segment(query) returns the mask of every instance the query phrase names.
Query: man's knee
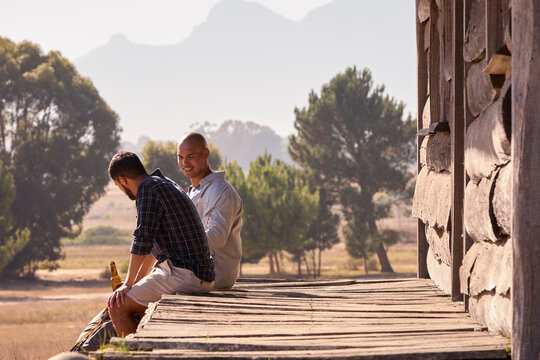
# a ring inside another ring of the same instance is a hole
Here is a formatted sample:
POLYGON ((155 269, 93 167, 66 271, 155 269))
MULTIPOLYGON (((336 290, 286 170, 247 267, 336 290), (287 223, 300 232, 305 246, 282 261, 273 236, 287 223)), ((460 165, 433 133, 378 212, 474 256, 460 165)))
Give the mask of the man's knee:
POLYGON ((147 307, 140 304, 136 302, 127 296, 125 298, 125 302, 119 306, 109 307, 108 310, 112 320, 113 320, 125 317, 131 317, 135 314, 139 314, 142 313, 143 315, 147 307))

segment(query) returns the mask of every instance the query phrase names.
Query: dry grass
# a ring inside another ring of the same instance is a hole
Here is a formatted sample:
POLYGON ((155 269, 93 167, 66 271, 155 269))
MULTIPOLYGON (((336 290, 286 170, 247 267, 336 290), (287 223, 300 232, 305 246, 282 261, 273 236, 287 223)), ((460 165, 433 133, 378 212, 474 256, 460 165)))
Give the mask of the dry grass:
MULTIPOLYGON (((45 300, 36 296, 36 292, 32 290, 27 291, 29 296, 8 301, 2 295, 0 307, 0 360, 47 359, 57 353, 69 350, 73 345, 84 327, 104 306, 108 293, 108 288, 102 287, 100 291, 100 299, 95 296, 87 296, 80 294, 80 298, 91 297, 87 300, 63 298, 51 300, 45 300)), ((70 294, 69 290, 63 290, 70 294)))

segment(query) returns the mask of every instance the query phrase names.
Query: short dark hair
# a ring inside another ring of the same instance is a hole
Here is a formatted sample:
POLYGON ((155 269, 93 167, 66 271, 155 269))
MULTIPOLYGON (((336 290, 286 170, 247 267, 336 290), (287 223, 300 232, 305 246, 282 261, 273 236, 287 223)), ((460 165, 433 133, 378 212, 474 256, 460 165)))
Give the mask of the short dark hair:
POLYGON ((114 155, 110 162, 108 170, 109 175, 113 180, 117 180, 120 176, 131 179, 136 179, 144 175, 148 175, 146 170, 138 157, 135 153, 124 151, 120 151, 114 155))

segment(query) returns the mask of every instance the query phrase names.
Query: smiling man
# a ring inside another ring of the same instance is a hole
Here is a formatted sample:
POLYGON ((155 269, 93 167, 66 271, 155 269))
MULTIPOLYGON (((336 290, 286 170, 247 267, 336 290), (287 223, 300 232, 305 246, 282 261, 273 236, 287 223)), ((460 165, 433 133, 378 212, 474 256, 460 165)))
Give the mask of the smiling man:
POLYGON ((165 177, 158 168, 149 175, 137 156, 130 152, 119 152, 112 159, 109 166, 109 174, 115 184, 132 200, 136 200, 137 216, 137 226, 133 235, 128 273, 122 286, 113 292, 108 301, 108 310, 117 334, 123 337, 135 331, 137 325, 133 317, 134 314, 142 315, 150 302, 158 301, 163 294, 173 294, 179 291, 189 293, 205 293, 211 291, 214 285, 214 268, 205 233, 196 209, 185 192, 176 183, 165 177))
POLYGON ((211 253, 214 259, 216 274, 215 289, 227 289, 233 286, 239 274, 242 249, 240 233, 242 225, 242 201, 233 186, 226 180, 224 171, 213 171, 208 164, 208 160, 210 153, 206 140, 201 133, 192 132, 183 136, 178 143, 177 156, 179 166, 184 175, 191 180, 189 191, 189 196, 195 205, 203 224, 206 234, 211 253))

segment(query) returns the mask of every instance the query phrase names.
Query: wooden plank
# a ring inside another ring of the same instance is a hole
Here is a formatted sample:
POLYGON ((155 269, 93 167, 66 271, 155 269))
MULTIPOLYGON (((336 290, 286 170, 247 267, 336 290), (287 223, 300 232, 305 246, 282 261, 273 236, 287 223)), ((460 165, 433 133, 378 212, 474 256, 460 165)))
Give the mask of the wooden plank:
MULTIPOLYGON (((429 103, 428 98, 428 67, 427 54, 424 50, 424 43, 427 30, 431 28, 431 21, 425 22, 424 24, 420 21, 418 16, 416 16, 416 29, 417 51, 417 90, 418 104, 417 113, 419 118, 423 112, 424 108, 429 103)), ((426 257, 428 246, 425 236, 424 230, 424 225, 422 221, 418 219, 417 226, 417 278, 427 278, 428 276, 426 261, 426 257)), ((417 145, 417 159, 418 163, 417 168, 417 173, 421 172, 421 164, 420 145, 417 145)), ((422 129, 422 121, 417 121, 417 130, 422 129)), ((416 9, 419 9, 420 5, 423 0, 416 0, 416 9)))
POLYGON ((512 124, 513 202, 514 215, 512 225, 512 235, 514 243, 514 270, 512 292, 513 308, 512 358, 517 360, 537 359, 540 353, 540 290, 540 262, 540 242, 537 237, 540 232, 540 179, 538 175, 540 170, 540 153, 537 148, 540 141, 540 123, 537 118, 540 113, 540 44, 537 37, 540 32, 540 5, 539 1, 513 0, 512 5, 512 69, 514 69, 512 79, 512 124))
POLYGON ((387 359, 391 358, 442 359, 458 356, 465 358, 500 358, 504 352, 504 338, 478 331, 478 326, 448 297, 442 296, 431 281, 420 279, 403 279, 395 281, 327 283, 319 286, 312 282, 307 287, 297 283, 290 287, 243 289, 239 291, 230 290, 208 295, 167 295, 151 307, 138 331, 125 339, 113 338, 112 343, 122 342, 139 351, 130 354, 115 352, 101 352, 103 359, 122 359, 137 358, 156 359, 179 358, 214 358, 241 359, 246 358, 300 359, 308 358, 319 359, 342 358, 387 359), (382 289, 380 294, 373 291, 377 288, 382 289), (345 294, 340 298, 333 298, 340 294, 345 294))

